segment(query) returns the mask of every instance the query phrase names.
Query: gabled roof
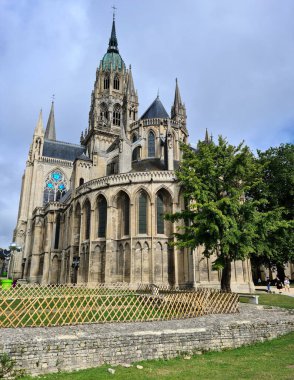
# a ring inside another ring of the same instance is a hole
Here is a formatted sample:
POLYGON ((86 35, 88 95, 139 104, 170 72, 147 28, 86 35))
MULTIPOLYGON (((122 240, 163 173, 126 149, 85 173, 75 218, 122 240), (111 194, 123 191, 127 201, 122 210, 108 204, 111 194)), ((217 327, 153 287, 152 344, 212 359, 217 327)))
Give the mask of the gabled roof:
POLYGON ((80 145, 67 143, 65 142, 44 139, 43 154, 43 156, 61 159, 71 161, 73 162, 75 159, 85 153, 86 149, 85 147, 80 145))
POLYGON ((164 107, 158 96, 157 97, 145 112, 141 117, 141 119, 164 118, 169 118, 169 116, 164 107))

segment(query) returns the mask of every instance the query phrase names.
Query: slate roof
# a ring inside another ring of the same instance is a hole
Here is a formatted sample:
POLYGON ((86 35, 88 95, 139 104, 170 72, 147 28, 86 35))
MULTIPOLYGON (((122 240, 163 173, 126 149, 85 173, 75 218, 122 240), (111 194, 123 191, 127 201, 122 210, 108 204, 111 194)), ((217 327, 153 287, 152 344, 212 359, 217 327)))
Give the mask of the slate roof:
POLYGON ((44 142, 43 152, 43 156, 48 157, 66 160, 71 161, 73 161, 78 157, 85 153, 86 149, 84 146, 58 141, 49 140, 45 139, 44 142))
MULTIPOLYGON (((167 170, 165 162, 161 160, 158 158, 154 158, 152 159, 148 159, 136 161, 135 160, 132 164, 132 172, 154 171, 160 171, 167 170)), ((178 169, 179 165, 179 161, 174 161, 174 166, 175 170, 178 169)))
POLYGON ((145 112, 141 117, 141 119, 164 118, 169 118, 169 116, 164 107, 158 96, 157 97, 145 112))

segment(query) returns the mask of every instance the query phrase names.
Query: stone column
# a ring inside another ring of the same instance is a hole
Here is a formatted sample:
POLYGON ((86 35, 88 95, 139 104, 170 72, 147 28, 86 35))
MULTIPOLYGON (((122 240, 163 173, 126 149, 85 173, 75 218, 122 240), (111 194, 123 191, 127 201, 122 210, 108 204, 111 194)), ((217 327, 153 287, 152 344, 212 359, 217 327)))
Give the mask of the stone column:
POLYGON ((89 264, 88 277, 87 281, 88 283, 92 283, 93 281, 93 276, 94 268, 92 268, 92 263, 94 262, 93 258, 94 252, 93 248, 92 241, 95 240, 95 209, 91 209, 91 215, 90 228, 89 247, 89 258, 88 256, 89 264))
POLYGON ((41 218, 37 217, 35 221, 34 232, 34 240, 32 250, 31 266, 30 271, 30 277, 29 282, 34 283, 38 281, 39 264, 40 256, 40 251, 42 239, 42 222, 41 218))
POLYGON ((112 278, 111 274, 112 264, 113 244, 113 241, 111 233, 112 231, 112 227, 111 225, 112 221, 113 207, 108 205, 107 210, 107 221, 106 232, 105 253, 105 283, 111 283, 111 278, 112 278))
POLYGON ((50 254, 52 242, 53 221, 53 215, 49 214, 47 218, 46 235, 45 247, 44 252, 44 262, 43 269, 42 284, 48 284, 50 267, 50 254))

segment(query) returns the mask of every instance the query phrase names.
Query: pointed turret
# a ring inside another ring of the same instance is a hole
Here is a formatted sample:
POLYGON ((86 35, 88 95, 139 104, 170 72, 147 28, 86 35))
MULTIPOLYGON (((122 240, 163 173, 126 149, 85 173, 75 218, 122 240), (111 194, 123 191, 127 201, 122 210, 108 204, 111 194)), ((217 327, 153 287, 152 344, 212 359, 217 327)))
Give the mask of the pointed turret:
POLYGON ((185 127, 186 123, 186 111, 185 106, 182 102, 179 88, 177 78, 176 79, 176 85, 175 92, 174 103, 171 109, 171 118, 179 122, 185 127))
POLYGON ((133 76, 132 78, 131 64, 129 67, 128 77, 127 88, 127 95, 132 96, 136 96, 136 92, 134 87, 133 76))
POLYGON ((42 114, 42 110, 41 108, 39 115, 38 121, 36 126, 35 128, 34 135, 43 136, 44 134, 43 121, 42 114))
POLYGON ((50 112, 46 128, 45 134, 45 138, 51 140, 56 140, 55 124, 54 111, 54 102, 52 101, 51 109, 50 112))
POLYGON ((115 53, 119 53, 118 48, 118 43, 116 35, 115 21, 115 17, 113 15, 113 20, 111 34, 109 41, 109 46, 107 52, 109 53, 113 52, 115 53))

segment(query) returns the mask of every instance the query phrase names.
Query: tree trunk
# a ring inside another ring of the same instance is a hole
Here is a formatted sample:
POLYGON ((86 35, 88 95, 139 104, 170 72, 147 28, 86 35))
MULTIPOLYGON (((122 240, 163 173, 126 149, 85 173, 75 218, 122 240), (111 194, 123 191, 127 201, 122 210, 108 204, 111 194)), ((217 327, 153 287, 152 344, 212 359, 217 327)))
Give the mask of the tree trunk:
POLYGON ((277 265, 277 275, 279 279, 283 282, 284 282, 285 277, 285 273, 284 266, 282 265, 277 265))
POLYGON ((224 262, 224 267, 222 271, 221 284, 221 290, 228 292, 231 292, 231 285, 230 287, 231 281, 231 262, 229 259, 225 259, 224 262))

